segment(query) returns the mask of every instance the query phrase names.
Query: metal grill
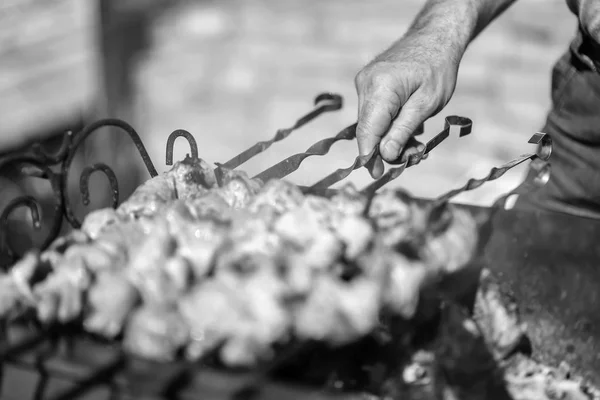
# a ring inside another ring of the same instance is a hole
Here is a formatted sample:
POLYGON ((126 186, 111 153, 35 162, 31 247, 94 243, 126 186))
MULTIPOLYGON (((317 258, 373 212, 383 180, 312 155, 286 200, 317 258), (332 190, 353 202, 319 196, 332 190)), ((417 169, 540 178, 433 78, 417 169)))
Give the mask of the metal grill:
MULTIPOLYGON (((85 335, 79 327, 69 326, 42 328, 31 322, 3 326, 3 342, 0 351, 0 360, 36 372, 39 378, 33 394, 34 398, 70 399, 81 396, 94 387, 101 386, 107 388, 111 398, 247 398, 272 391, 275 398, 281 398, 284 388, 268 382, 269 374, 311 347, 310 343, 288 351, 269 365, 251 374, 224 374, 202 365, 183 363, 158 364, 126 357, 118 344, 99 341, 85 335), (71 381, 76 386, 47 397, 48 381, 57 377, 71 381)), ((151 177, 158 176, 157 171, 136 131, 126 122, 115 119, 105 119, 91 124, 76 134, 69 132, 64 135, 60 149, 50 154, 37 144, 24 152, 9 154, 0 159, 0 172, 5 168, 18 168, 24 175, 49 180, 55 202, 53 224, 41 247, 45 248, 58 236, 65 218, 73 228, 81 227, 81 221, 74 215, 67 189, 67 177, 77 150, 90 134, 102 127, 112 126, 123 130, 133 141, 151 177), (59 172, 52 171, 58 166, 59 172)), ((300 118, 289 128, 279 130, 271 140, 259 142, 225 163, 217 164, 217 178, 222 168, 234 169, 268 149, 274 143, 285 139, 295 131, 321 115, 342 109, 342 97, 336 94, 325 93, 316 97, 313 110, 300 118)), ((417 164, 449 136, 452 127, 458 128, 460 138, 472 132, 472 120, 463 117, 450 116, 445 119, 444 129, 430 140, 421 152, 410 156, 406 162, 392 167, 385 174, 361 190, 371 197, 377 190, 397 178, 408 168, 417 164)), ((333 136, 315 143, 304 152, 293 155, 255 176, 264 181, 283 178, 297 170, 307 158, 325 156, 336 142, 356 139, 356 123, 333 136)), ((483 179, 471 180, 464 186, 441 196, 432 203, 436 205, 445 205, 452 197, 467 190, 472 190, 491 180, 497 179, 514 166, 534 158, 549 159, 552 142, 546 134, 535 134, 529 142, 538 144, 538 151, 521 157, 493 170, 483 179)), ((29 208, 35 229, 40 229, 40 205, 34 197, 26 196, 13 199, 0 215, 0 246, 4 246, 13 263, 19 258, 8 241, 7 223, 9 215, 19 207, 29 208)), ((371 164, 380 156, 375 148, 370 154, 357 157, 349 167, 336 170, 303 190, 307 193, 326 195, 332 193, 331 186, 348 177, 353 171, 371 164)), ((79 179, 81 197, 84 204, 89 204, 88 180, 93 173, 101 172, 108 178, 111 187, 113 208, 119 204, 119 189, 116 175, 106 164, 98 163, 84 169, 79 179)), ((177 138, 182 137, 189 143, 190 151, 189 157, 198 157, 198 145, 192 133, 179 129, 169 135, 166 146, 166 165, 173 165, 173 147, 177 138)), ((299 390, 285 393, 285 398, 306 396, 318 399, 317 393, 299 390)), ((544 170, 541 182, 547 180, 548 170, 544 170)))

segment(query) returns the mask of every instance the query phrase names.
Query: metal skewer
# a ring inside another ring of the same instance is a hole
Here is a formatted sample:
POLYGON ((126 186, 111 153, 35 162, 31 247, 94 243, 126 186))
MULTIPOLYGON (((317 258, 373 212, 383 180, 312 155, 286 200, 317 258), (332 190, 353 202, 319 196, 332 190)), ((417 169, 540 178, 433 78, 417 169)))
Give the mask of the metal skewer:
POLYGON ((406 168, 416 165, 428 155, 429 153, 449 136, 451 127, 455 126, 459 127, 459 137, 466 136, 472 132, 472 121, 468 118, 456 116, 448 116, 445 120, 445 128, 433 138, 427 142, 422 152, 410 156, 408 160, 397 167, 390 168, 384 175, 364 188, 362 192, 367 195, 372 195, 376 191, 402 174, 406 168))
POLYGON ((322 156, 327 155, 334 143, 343 140, 353 140, 356 136, 356 128, 357 124, 353 124, 339 132, 336 136, 324 139, 314 144, 304 152, 295 154, 276 164, 254 177, 259 179, 264 182, 274 179, 281 179, 286 176, 297 170, 305 159, 312 156, 322 156))
POLYGON ((325 112, 336 111, 341 109, 343 105, 343 100, 341 96, 337 94, 328 93, 324 93, 317 96, 314 101, 315 107, 312 111, 299 119, 292 127, 278 130, 275 136, 270 140, 257 143, 228 161, 222 164, 217 164, 219 168, 230 169, 235 169, 252 158, 268 149, 271 145, 288 137, 293 132, 306 124, 325 112))
MULTIPOLYGON (((369 193, 373 192, 402 174, 405 169, 418 163, 432 150, 449 136, 449 131, 452 126, 456 126, 460 127, 459 137, 467 135, 471 132, 472 126, 472 121, 468 118, 457 116, 448 116, 445 120, 445 129, 428 142, 423 152, 410 157, 408 161, 399 166, 392 169, 377 181, 363 190, 369 193)), ((353 171, 376 161, 379 156, 378 147, 375 147, 369 154, 357 157, 354 162, 350 167, 338 169, 310 187, 308 191, 314 193, 321 193, 334 184, 348 177, 353 171)))
MULTIPOLYGON (((452 198, 466 191, 473 190, 483 185, 484 183, 498 179, 511 169, 529 160, 540 159, 544 161, 548 161, 551 155, 552 149, 552 141, 549 135, 544 133, 538 132, 529 139, 528 143, 539 145, 536 153, 522 155, 517 158, 510 161, 499 167, 493 167, 485 177, 478 179, 470 179, 461 187, 450 191, 438 197, 434 202, 434 207, 447 202, 452 198)), ((541 183, 545 183, 549 178, 549 169, 543 169, 539 174, 537 179, 541 183)))

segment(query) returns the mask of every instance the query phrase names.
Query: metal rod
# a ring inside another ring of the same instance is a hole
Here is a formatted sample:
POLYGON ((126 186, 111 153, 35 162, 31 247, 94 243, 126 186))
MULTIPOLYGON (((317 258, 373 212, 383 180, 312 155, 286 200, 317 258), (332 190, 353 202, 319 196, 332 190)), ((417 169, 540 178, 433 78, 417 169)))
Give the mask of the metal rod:
MULTIPOLYGON (((188 143, 190 147, 191 154, 191 158, 198 159, 198 146, 196 141, 194 137, 191 133, 187 131, 182 129, 178 129, 171 133, 168 138, 166 148, 166 165, 170 166, 173 165, 173 154, 174 144, 177 138, 181 137, 185 138, 188 143)), ((190 154, 186 155, 190 157, 190 154)))
POLYGON ((98 385, 109 382, 126 364, 126 357, 122 354, 114 360, 101 367, 97 370, 89 377, 76 383, 74 387, 73 387, 58 393, 49 399, 54 400, 70 400, 82 396, 98 385))
POLYGON ((375 181, 370 184, 361 191, 368 195, 370 195, 398 177, 405 171, 405 169, 420 163, 428 154, 448 137, 450 133, 450 128, 453 126, 459 127, 459 137, 464 137, 472 132, 472 122, 469 118, 457 116, 448 116, 445 120, 445 126, 443 130, 426 143, 425 147, 422 152, 411 155, 408 160, 397 167, 390 168, 385 174, 375 181))
POLYGON ((322 156, 327 155, 334 143, 343 140, 353 140, 356 136, 356 128, 357 124, 353 124, 339 132, 336 136, 322 140, 314 144, 304 152, 293 155, 262 172, 254 177, 264 182, 274 179, 281 179, 297 170, 305 159, 312 156, 322 156))
MULTIPOLYGON (((536 153, 523 155, 506 163, 499 167, 493 167, 485 177, 478 179, 473 178, 468 180, 462 187, 452 190, 440 196, 434 202, 434 206, 445 203, 454 197, 466 191, 474 190, 488 182, 498 179, 511 169, 521 164, 526 161, 539 158, 544 161, 548 161, 551 155, 552 149, 552 141, 549 135, 542 133, 535 133, 527 143, 539 145, 536 153)), ((541 179, 546 182, 550 170, 546 170, 540 172, 546 175, 546 179, 541 179)))
POLYGON ((343 103, 343 99, 339 94, 324 93, 317 96, 314 101, 315 107, 312 111, 302 117, 290 128, 278 130, 275 136, 270 140, 257 143, 251 147, 223 164, 217 164, 219 168, 230 169, 235 169, 252 158, 268 149, 271 145, 288 137, 293 132, 306 124, 325 112, 336 111, 342 108, 343 103))
POLYGON ((90 202, 89 197, 89 177, 95 172, 99 171, 104 173, 109 181, 113 197, 112 208, 116 208, 118 206, 119 198, 119 191, 117 177, 111 168, 105 164, 101 163, 99 163, 86 167, 83 171, 80 178, 80 189, 83 204, 87 206, 90 202))
MULTIPOLYGON (((12 161, 22 164, 30 164, 43 173, 49 181, 51 186, 55 202, 54 209, 54 215, 50 229, 44 241, 40 247, 44 249, 56 238, 61 230, 64 212, 63 198, 61 192, 61 177, 57 174, 48 166, 41 163, 41 159, 29 155, 24 158, 19 160, 15 159, 12 161)), ((30 196, 25 196, 13 199, 0 215, 0 246, 5 245, 7 249, 8 255, 11 259, 15 260, 15 253, 8 240, 7 229, 8 218, 15 209, 24 206, 28 207, 31 211, 33 225, 36 230, 40 228, 40 218, 41 208, 38 201, 30 196)))
POLYGON ((154 177, 158 175, 158 173, 152 162, 148 153, 137 132, 130 125, 123 121, 116 119, 103 119, 91 124, 86 127, 75 136, 73 143, 67 156, 62 165, 61 178, 61 189, 63 200, 65 207, 65 216, 71 225, 75 228, 81 228, 81 223, 78 218, 74 215, 68 193, 67 187, 70 167, 75 156, 77 148, 83 143, 88 136, 99 128, 111 126, 123 129, 130 137, 138 150, 147 169, 151 176, 154 177))

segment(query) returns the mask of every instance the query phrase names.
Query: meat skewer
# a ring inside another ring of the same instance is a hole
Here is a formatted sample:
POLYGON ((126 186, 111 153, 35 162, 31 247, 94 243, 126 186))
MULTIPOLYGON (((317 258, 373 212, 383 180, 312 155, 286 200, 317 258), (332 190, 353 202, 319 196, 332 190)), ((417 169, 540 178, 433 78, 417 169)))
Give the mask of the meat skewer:
POLYGON ((249 367, 273 357, 274 347, 291 339, 325 342, 332 346, 343 346, 370 333, 378 326, 381 310, 409 319, 416 313, 422 288, 434 282, 437 276, 462 267, 470 254, 450 253, 444 265, 435 257, 437 250, 452 244, 468 250, 473 227, 454 211, 450 225, 431 233, 426 211, 406 193, 384 192, 370 200, 351 186, 346 186, 330 199, 303 194, 297 186, 284 181, 261 182, 241 172, 222 169, 219 185, 212 169, 201 160, 186 159, 144 185, 116 211, 105 209, 89 214, 80 231, 55 243, 39 257, 51 266, 49 277, 30 287, 39 318, 44 322, 68 322, 81 318, 86 330, 112 339, 123 332, 125 349, 143 357, 163 361, 173 360, 181 349, 189 360, 196 360, 217 349, 222 361, 228 366, 249 367), (403 254, 406 242, 412 245, 428 250, 417 254, 403 254), (451 237, 452 228, 460 234, 451 237))

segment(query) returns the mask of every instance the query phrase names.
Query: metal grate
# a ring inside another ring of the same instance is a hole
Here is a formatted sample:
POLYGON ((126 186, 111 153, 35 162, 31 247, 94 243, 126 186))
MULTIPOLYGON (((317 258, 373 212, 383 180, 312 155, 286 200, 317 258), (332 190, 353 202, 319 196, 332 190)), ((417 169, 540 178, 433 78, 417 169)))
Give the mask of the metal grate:
MULTIPOLYGON (((271 364, 249 375, 223 375, 211 369, 185 363, 157 364, 127 357, 117 344, 98 341, 88 337, 77 327, 70 326, 43 328, 28 323, 3 326, 3 342, 0 351, 0 360, 36 372, 39 378, 32 398, 72 399, 81 396, 94 387, 103 386, 109 389, 111 398, 199 398, 248 398, 275 387, 276 398, 283 394, 267 379, 271 372, 311 346, 304 344, 285 353, 271 364), (52 377, 61 377, 75 384, 72 388, 47 397, 45 392, 52 377)), ((38 144, 23 152, 10 154, 0 159, 0 170, 17 167, 24 175, 48 180, 51 184, 55 203, 53 223, 41 247, 45 248, 58 236, 65 218, 74 229, 81 227, 81 221, 74 215, 67 189, 67 179, 76 151, 86 138, 99 128, 110 126, 122 129, 134 142, 151 177, 158 176, 157 171, 136 131, 126 122, 115 119, 104 119, 91 124, 76 134, 69 132, 64 135, 60 148, 55 153, 48 153, 38 144)), ((342 97, 336 94, 325 93, 316 97, 313 110, 300 118, 289 128, 279 130, 271 140, 260 142, 223 164, 217 164, 217 177, 221 168, 234 169, 266 150, 274 143, 285 139, 295 131, 321 115, 341 109, 343 104, 342 97)), ((361 190, 372 197, 377 190, 400 176, 406 169, 419 163, 436 147, 448 137, 452 127, 458 127, 460 137, 471 133, 472 123, 468 118, 452 116, 446 118, 444 129, 428 142, 420 153, 412 155, 406 162, 392 167, 380 178, 361 190)), ((298 169, 304 160, 311 157, 325 156, 337 141, 356 139, 356 124, 352 124, 332 137, 319 141, 303 152, 291 156, 256 176, 262 180, 281 179, 298 169)), ((537 153, 525 155, 491 171, 487 177, 479 180, 471 180, 463 187, 439 197, 433 204, 442 205, 459 193, 477 188, 485 182, 499 178, 509 169, 529 159, 540 158, 548 160, 552 143, 547 135, 537 134, 529 141, 540 145, 537 153)), ((0 246, 4 246, 13 263, 19 258, 8 242, 7 221, 10 214, 19 207, 29 208, 35 229, 40 229, 40 205, 34 197, 26 196, 13 199, 0 215, 0 246)), ((309 187, 302 188, 305 192, 326 195, 331 192, 331 186, 349 176, 354 170, 367 166, 380 156, 375 148, 369 155, 359 157, 347 168, 336 170, 309 187)), ((108 165, 100 163, 84 168, 80 178, 80 191, 84 205, 89 203, 88 180, 93 173, 101 172, 108 178, 112 192, 113 208, 119 204, 118 179, 108 165)), ((179 129, 169 135, 166 146, 166 165, 173 165, 173 147, 177 138, 182 137, 190 144, 190 157, 198 157, 198 145, 192 133, 179 129)), ((286 393, 286 398, 300 397, 301 391, 286 393)), ((313 392, 308 398, 317 398, 313 392)))

